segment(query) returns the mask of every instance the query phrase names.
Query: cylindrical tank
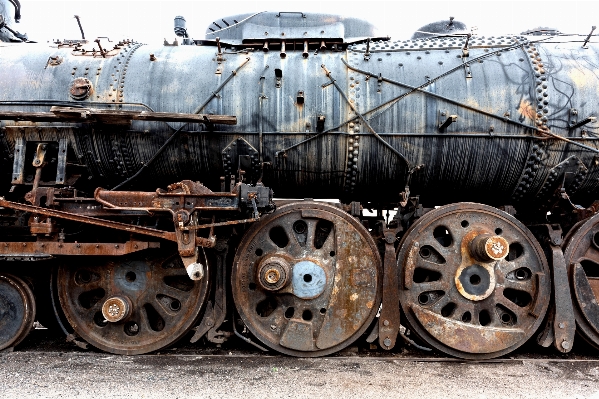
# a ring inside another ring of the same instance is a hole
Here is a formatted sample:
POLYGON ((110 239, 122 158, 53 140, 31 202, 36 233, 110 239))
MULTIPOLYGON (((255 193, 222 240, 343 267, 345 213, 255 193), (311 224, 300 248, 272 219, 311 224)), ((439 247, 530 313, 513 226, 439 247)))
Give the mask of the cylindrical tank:
MULTIPOLYGON (((452 36, 400 41, 359 39, 351 43, 321 46, 310 43, 307 58, 300 40, 288 36, 285 55, 273 45, 283 40, 280 32, 269 41, 269 52, 240 43, 219 48, 211 41, 195 46, 152 46, 130 43, 119 45, 104 57, 78 51, 72 46, 22 46, 7 48, 0 56, 0 109, 16 110, 9 102, 35 100, 45 105, 18 106, 20 111, 47 111, 50 103, 128 110, 236 115, 237 126, 187 124, 142 175, 126 187, 150 190, 183 179, 195 179, 218 191, 222 180, 243 170, 246 181, 261 181, 281 197, 339 198, 382 203, 396 202, 407 181, 408 169, 423 165, 411 175, 410 190, 424 202, 435 205, 464 200, 499 205, 539 201, 561 177, 566 178, 567 189, 583 203, 596 199, 599 173, 596 153, 542 134, 541 129, 597 149, 598 124, 591 118, 599 107, 599 80, 594 67, 599 61, 599 48, 592 40, 583 47, 584 37, 482 37, 452 36), (69 92, 76 78, 87 78, 93 86, 89 97, 77 101, 69 92)), ((86 164, 97 185, 112 187, 132 176, 182 124, 134 121, 131 125, 82 124, 64 131, 80 163, 86 164)), ((7 128, 5 135, 10 151, 14 151, 15 131, 7 128)), ((20 124, 4 120, 3 127, 20 124)))

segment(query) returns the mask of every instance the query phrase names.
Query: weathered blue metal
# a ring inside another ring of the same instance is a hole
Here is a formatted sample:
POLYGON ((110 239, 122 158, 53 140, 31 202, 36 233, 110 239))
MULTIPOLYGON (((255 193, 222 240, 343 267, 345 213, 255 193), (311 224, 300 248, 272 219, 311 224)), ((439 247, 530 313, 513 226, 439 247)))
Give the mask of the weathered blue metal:
MULTIPOLYGON (((138 189, 171 182, 173 175, 199 180, 211 187, 218 187, 221 177, 237 173, 239 159, 228 162, 221 153, 240 136, 248 143, 248 155, 253 157, 244 177, 251 182, 262 178, 279 196, 344 197, 364 201, 395 201, 406 182, 408 166, 397 153, 402 154, 412 166, 425 165, 411 177, 411 190, 424 201, 436 204, 467 200, 496 204, 537 201, 547 193, 554 167, 571 155, 580 165, 575 184, 566 187, 569 194, 577 194, 584 203, 593 199, 597 189, 597 167, 593 162, 596 152, 549 137, 544 130, 596 149, 597 123, 575 126, 597 110, 595 90, 598 79, 592 71, 599 55, 592 41, 583 49, 581 37, 548 38, 443 36, 429 39, 370 42, 321 50, 310 45, 309 57, 304 58, 303 49, 287 46, 285 59, 277 52, 246 51, 242 45, 226 47, 220 54, 214 46, 149 46, 136 43, 104 43, 105 57, 95 43, 95 53, 64 44, 7 48, 1 59, 3 87, 0 97, 2 110, 15 110, 14 101, 20 101, 19 111, 47 111, 51 104, 131 110, 237 115, 237 125, 206 129, 198 124, 188 124, 146 172, 129 185, 138 189), (70 91, 76 78, 89 79, 90 95, 77 101, 70 91), (199 111, 198 107, 244 62, 248 62, 199 111), (457 120, 444 127, 443 122, 455 115, 457 120), (365 117, 371 129, 357 116, 356 111, 365 117), (396 152, 390 151, 380 140, 386 141, 396 152), (328 69, 336 85, 325 74, 328 69)), ((70 146, 100 185, 113 186, 133 175, 181 124, 135 121, 129 126, 79 125, 69 137, 70 146)), ((260 16, 282 20, 304 19, 299 15, 277 17, 272 13, 260 16)), ((16 139, 6 132, 12 153, 16 139)), ((3 120, 3 126, 27 125, 3 120)))

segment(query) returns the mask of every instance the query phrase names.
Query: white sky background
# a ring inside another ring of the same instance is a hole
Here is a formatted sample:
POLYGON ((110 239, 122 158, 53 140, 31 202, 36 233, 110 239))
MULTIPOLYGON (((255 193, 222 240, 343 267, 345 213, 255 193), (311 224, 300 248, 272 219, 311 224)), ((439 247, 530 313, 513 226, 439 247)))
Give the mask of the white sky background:
POLYGON ((428 23, 453 17, 471 27, 478 27, 477 34, 484 36, 517 33, 540 26, 556 28, 564 33, 589 34, 592 25, 599 25, 599 1, 384 1, 306 1, 239 1, 217 0, 207 1, 175 0, 21 0, 22 19, 16 30, 27 33, 30 40, 44 42, 54 39, 79 39, 80 33, 74 15, 80 15, 86 38, 92 40, 99 36, 106 36, 113 40, 129 38, 151 44, 162 43, 163 39, 174 40, 173 17, 183 15, 186 19, 188 32, 191 37, 201 39, 208 25, 226 16, 241 13, 263 11, 292 11, 333 13, 366 19, 379 28, 381 35, 388 35, 395 39, 408 39, 415 30, 428 23))

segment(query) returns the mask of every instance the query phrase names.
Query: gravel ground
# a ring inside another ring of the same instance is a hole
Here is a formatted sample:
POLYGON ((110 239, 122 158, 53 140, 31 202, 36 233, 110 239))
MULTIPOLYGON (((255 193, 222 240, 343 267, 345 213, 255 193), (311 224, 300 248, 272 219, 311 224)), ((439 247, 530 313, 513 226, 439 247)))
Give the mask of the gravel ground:
POLYGON ((15 351, 0 354, 0 398, 58 397, 105 398, 187 398, 191 397, 214 398, 379 398, 383 397, 424 398, 599 398, 599 356, 588 357, 583 354, 574 354, 569 357, 521 352, 510 358, 497 361, 477 362, 463 362, 455 359, 423 357, 421 352, 407 351, 375 356, 367 354, 358 356, 351 350, 340 356, 315 359, 299 359, 282 356, 263 356, 248 350, 229 350, 210 351, 185 347, 157 354, 134 356, 119 356, 93 351, 82 351, 66 345, 61 341, 48 340, 38 334, 26 341, 15 351))

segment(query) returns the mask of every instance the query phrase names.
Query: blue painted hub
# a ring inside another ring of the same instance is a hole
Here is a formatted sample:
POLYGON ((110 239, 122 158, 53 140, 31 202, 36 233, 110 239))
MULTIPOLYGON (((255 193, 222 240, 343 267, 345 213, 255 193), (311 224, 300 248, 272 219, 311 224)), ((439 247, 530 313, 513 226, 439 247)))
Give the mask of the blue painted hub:
POLYGON ((148 275, 150 272, 150 268, 148 264, 142 261, 129 261, 117 265, 114 270, 114 282, 120 291, 126 294, 134 296, 140 294, 147 288, 148 282, 148 275))
POLYGON ((292 286, 294 295, 304 299, 317 297, 324 291, 326 284, 326 274, 322 267, 311 261, 300 261, 293 266, 292 273, 292 286))

